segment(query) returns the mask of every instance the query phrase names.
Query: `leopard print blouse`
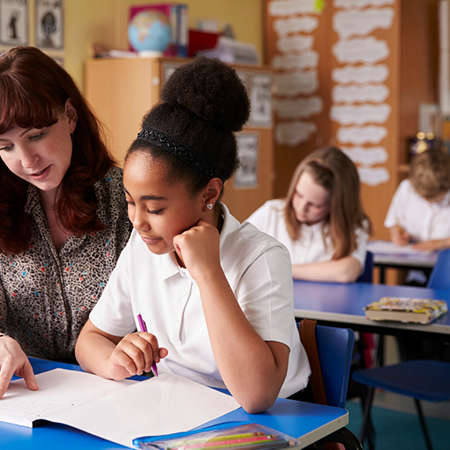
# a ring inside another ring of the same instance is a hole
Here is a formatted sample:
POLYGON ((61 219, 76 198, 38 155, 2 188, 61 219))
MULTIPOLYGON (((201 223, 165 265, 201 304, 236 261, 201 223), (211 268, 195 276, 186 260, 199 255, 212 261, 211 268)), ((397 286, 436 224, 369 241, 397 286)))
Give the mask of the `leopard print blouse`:
POLYGON ((30 184, 25 209, 32 217, 32 236, 28 251, 15 255, 6 255, 0 252, 0 331, 16 339, 27 354, 50 359, 74 361, 74 348, 77 337, 91 310, 99 298, 115 264, 130 235, 131 225, 127 216, 127 209, 123 192, 121 169, 114 167, 94 185, 98 204, 97 214, 101 221, 108 226, 105 230, 80 237, 70 236, 59 250, 54 246, 44 211, 41 204, 38 189, 30 184))

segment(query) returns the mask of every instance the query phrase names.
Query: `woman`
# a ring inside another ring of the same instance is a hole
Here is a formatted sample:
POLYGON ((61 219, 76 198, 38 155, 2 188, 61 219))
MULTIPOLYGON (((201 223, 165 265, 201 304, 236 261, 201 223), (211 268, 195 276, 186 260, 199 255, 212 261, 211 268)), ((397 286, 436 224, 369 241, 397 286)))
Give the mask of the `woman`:
POLYGON ((122 249, 127 242, 131 229, 128 219, 122 187, 122 174, 109 155, 101 138, 98 123, 69 74, 52 59, 36 48, 20 46, 0 55, 0 202, 0 333, 0 398, 4 393, 13 374, 23 375, 29 388, 36 389, 36 383, 26 354, 57 360, 74 360, 74 345, 79 332, 102 291, 122 249))

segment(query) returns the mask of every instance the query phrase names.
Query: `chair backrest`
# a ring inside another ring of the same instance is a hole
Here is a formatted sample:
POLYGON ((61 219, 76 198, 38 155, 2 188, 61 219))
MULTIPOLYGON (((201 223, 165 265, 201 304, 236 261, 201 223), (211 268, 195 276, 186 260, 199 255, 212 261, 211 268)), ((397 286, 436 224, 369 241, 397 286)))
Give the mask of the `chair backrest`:
MULTIPOLYGON (((317 346, 317 350, 326 398, 326 403, 331 406, 344 407, 346 400, 353 351, 354 339, 354 334, 352 330, 345 328, 339 328, 320 325, 315 326, 315 334, 317 346)), ((304 345, 307 352, 313 351, 311 345, 304 345)), ((310 362, 314 359, 313 355, 307 354, 310 362)))
POLYGON ((364 265, 363 271, 357 279, 356 282, 363 282, 372 283, 373 281, 373 270, 374 260, 373 253, 370 251, 366 251, 366 255, 364 265))
POLYGON ((427 286, 434 289, 450 289, 450 249, 446 249, 440 251, 436 262, 431 273, 427 286))

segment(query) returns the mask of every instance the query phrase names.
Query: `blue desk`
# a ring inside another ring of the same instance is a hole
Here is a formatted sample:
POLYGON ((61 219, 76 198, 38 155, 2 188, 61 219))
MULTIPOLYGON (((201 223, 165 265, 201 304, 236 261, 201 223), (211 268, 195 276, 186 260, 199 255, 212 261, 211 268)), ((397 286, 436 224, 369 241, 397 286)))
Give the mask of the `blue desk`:
POLYGON ((332 325, 343 325, 358 330, 386 334, 396 334, 410 330, 416 332, 432 333, 443 335, 450 335, 450 312, 430 324, 425 325, 417 324, 408 324, 384 321, 372 321, 365 318, 364 306, 385 296, 440 299, 445 300, 450 307, 450 290, 443 290, 405 286, 398 286, 364 283, 323 283, 294 280, 294 302, 295 314, 297 318, 308 318, 326 322, 332 325))
POLYGON ((436 262, 438 254, 438 252, 424 252, 419 250, 412 252, 410 249, 397 246, 389 241, 369 241, 366 248, 373 253, 374 259, 374 266, 379 268, 380 272, 380 283, 385 284, 385 273, 387 268, 403 269, 406 270, 412 269, 423 270, 428 276, 436 262), (389 251, 390 247, 393 250, 389 251))
MULTIPOLYGON (((306 446, 347 425, 348 421, 348 413, 345 409, 284 399, 278 399, 272 407, 262 414, 247 414, 241 408, 218 419, 207 425, 223 423, 227 421, 243 423, 256 423, 268 426, 301 439, 302 445, 306 446)), ((0 449, 5 450, 23 450, 64 448, 64 450, 125 448, 117 444, 104 440, 70 427, 53 423, 44 422, 39 426, 32 429, 0 422, 0 449)), ((74 370, 80 370, 79 366, 68 364, 30 358, 34 371, 38 373, 58 367, 74 370)))

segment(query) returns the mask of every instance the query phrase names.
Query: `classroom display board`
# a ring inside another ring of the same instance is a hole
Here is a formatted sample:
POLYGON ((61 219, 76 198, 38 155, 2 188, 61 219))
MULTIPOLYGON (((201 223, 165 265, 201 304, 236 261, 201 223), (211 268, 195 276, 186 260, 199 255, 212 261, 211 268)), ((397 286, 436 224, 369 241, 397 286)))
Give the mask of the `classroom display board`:
POLYGON ((386 238, 387 232, 382 225, 392 196, 400 181, 406 174, 399 171, 400 165, 407 162, 406 140, 417 133, 418 103, 434 100, 435 93, 429 86, 432 68, 421 59, 430 57, 432 44, 428 28, 430 15, 437 9, 435 0, 331 0, 326 2, 313 0, 268 0, 266 12, 266 57, 274 72, 274 103, 275 168, 276 176, 274 189, 276 197, 284 195, 295 167, 304 156, 320 146, 337 145, 357 164, 362 184, 362 196, 365 209, 373 221, 375 237, 386 238), (406 54, 406 48, 417 43, 422 40, 416 55, 406 54))
MULTIPOLYGON (((86 98, 105 127, 107 144, 117 162, 122 165, 126 151, 138 133, 143 116, 159 101, 162 88, 164 83, 178 66, 190 61, 189 58, 119 58, 91 59, 86 62, 85 90, 86 98)), ((234 175, 225 185, 223 200, 237 219, 241 221, 247 218, 254 210, 273 197, 273 148, 272 125, 272 99, 271 95, 272 79, 271 71, 261 67, 233 65, 247 89, 251 105, 251 111, 249 119, 241 132, 236 133, 236 137, 240 164, 234 175)))

